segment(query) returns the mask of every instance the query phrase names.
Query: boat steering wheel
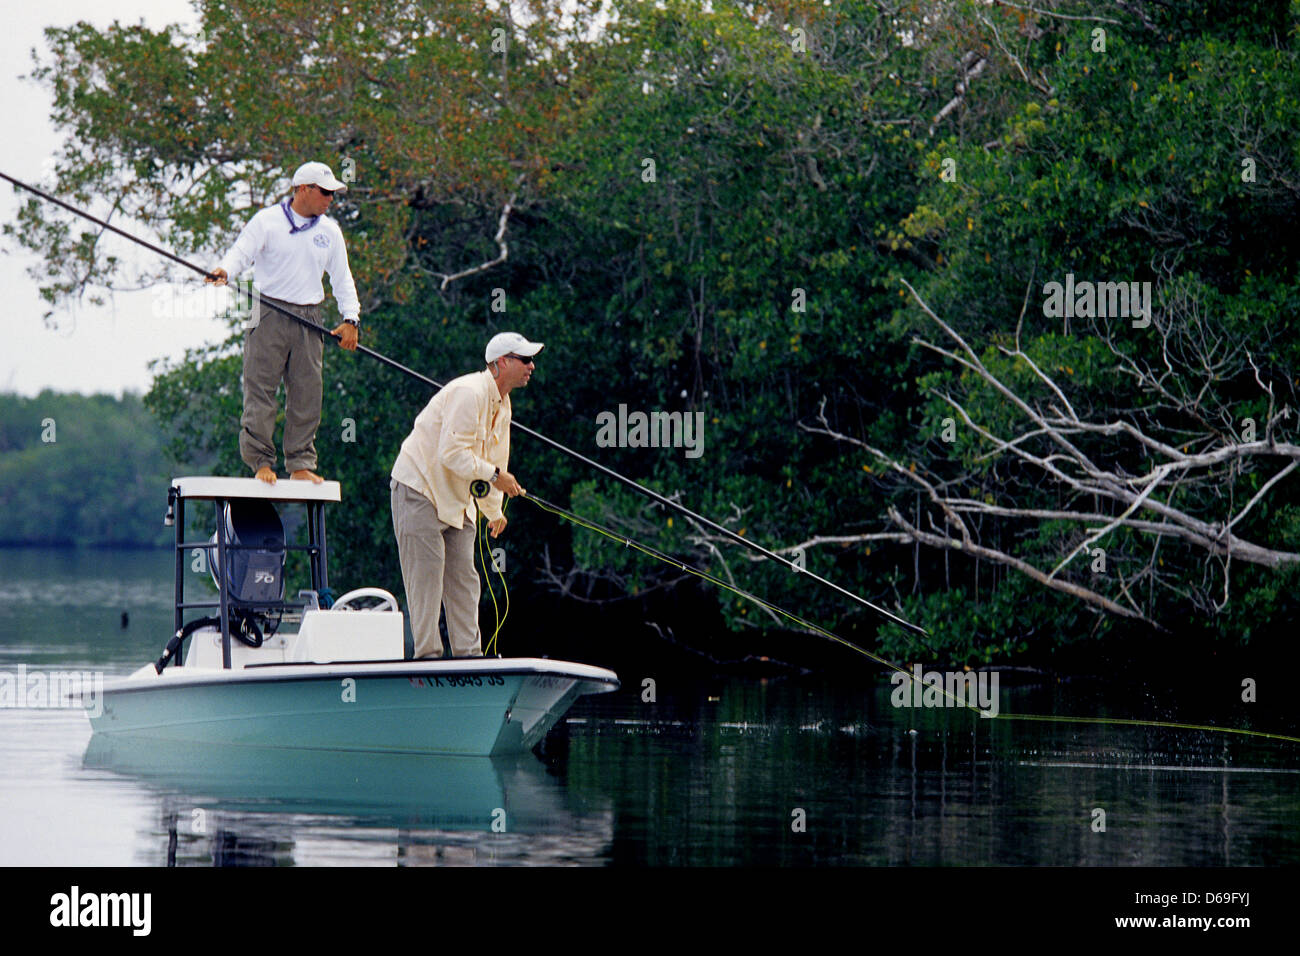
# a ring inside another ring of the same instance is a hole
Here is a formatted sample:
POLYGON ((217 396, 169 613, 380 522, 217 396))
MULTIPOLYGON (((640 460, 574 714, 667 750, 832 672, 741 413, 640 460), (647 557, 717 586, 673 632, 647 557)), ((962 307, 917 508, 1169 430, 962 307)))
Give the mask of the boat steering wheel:
POLYGON ((339 597, 332 606, 331 611, 346 610, 358 610, 398 612, 398 605, 396 599, 391 593, 381 588, 366 587, 350 591, 339 597), (347 606, 351 601, 365 598, 377 598, 381 603, 373 607, 367 608, 352 608, 347 606))

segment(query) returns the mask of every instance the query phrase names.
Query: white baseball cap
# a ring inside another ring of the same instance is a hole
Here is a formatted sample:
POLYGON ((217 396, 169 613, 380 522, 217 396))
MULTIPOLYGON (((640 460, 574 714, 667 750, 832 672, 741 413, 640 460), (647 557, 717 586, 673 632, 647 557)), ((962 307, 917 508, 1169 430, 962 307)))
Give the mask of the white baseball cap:
POLYGON ((516 354, 530 357, 535 355, 544 347, 543 343, 536 343, 530 342, 517 332, 504 332, 496 335, 490 340, 485 349, 485 360, 490 363, 508 354, 516 354))
POLYGON ((347 189, 346 185, 335 178, 329 166, 320 162, 308 162, 299 167, 294 174, 292 182, 293 186, 312 184, 331 191, 342 191, 347 189))

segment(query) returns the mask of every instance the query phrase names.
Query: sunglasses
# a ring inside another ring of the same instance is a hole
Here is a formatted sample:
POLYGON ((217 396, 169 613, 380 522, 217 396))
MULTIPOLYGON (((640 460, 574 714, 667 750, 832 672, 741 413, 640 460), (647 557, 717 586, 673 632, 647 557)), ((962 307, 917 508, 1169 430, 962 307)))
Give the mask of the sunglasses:
POLYGON ((332 197, 335 191, 322 188, 318 185, 313 184, 315 189, 322 195, 326 197, 332 197))
POLYGON ((505 356, 516 360, 523 364, 534 364, 534 358, 522 356, 511 353, 505 356))

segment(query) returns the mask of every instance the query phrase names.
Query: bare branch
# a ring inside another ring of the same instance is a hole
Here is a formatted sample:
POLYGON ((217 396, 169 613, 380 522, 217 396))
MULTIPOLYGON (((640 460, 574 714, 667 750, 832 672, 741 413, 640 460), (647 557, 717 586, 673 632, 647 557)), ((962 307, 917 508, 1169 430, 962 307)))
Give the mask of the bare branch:
POLYGON ((987 65, 987 58, 978 56, 970 67, 965 69, 962 79, 957 82, 955 89, 955 96, 934 115, 929 128, 928 135, 932 137, 940 123, 963 102, 970 86, 970 81, 981 74, 987 65))
POLYGON ((888 516, 915 540, 934 547, 959 549, 974 556, 1012 567, 1046 586, 1078 598, 1089 604, 1126 618, 1138 618, 1156 624, 1139 613, 1124 607, 1090 589, 1065 581, 1050 578, 1041 571, 1026 562, 1000 551, 975 545, 967 545, 939 535, 934 535, 921 531, 910 524, 897 509, 891 508, 888 516))
POLYGON ((991 0, 995 6, 1005 6, 1042 16, 1065 20, 1098 22, 1116 25, 1123 25, 1120 21, 1098 16, 1076 15, 1063 14, 1052 11, 1043 10, 1027 5, 1022 5, 1003 0, 991 0))
POLYGON ((1255 505, 1276 483, 1300 466, 1300 460, 1293 460, 1260 488, 1247 504, 1227 525, 1225 529, 1225 536, 1255 505))
POLYGON ((503 206, 498 221, 498 227, 494 239, 499 251, 497 257, 456 273, 448 274, 432 271, 428 274, 441 279, 440 290, 444 291, 453 281, 486 271, 506 261, 509 252, 505 237, 508 220, 518 195, 517 189, 524 181, 525 175, 521 174, 516 180, 516 190, 503 206))

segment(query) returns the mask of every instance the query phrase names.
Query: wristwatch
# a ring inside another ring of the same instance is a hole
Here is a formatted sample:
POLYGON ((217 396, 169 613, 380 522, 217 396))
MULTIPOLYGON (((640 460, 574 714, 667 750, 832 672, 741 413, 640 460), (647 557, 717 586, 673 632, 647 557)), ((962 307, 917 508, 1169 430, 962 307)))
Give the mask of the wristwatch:
POLYGON ((494 468, 494 474, 491 480, 492 484, 496 482, 500 476, 500 470, 499 466, 494 468))

